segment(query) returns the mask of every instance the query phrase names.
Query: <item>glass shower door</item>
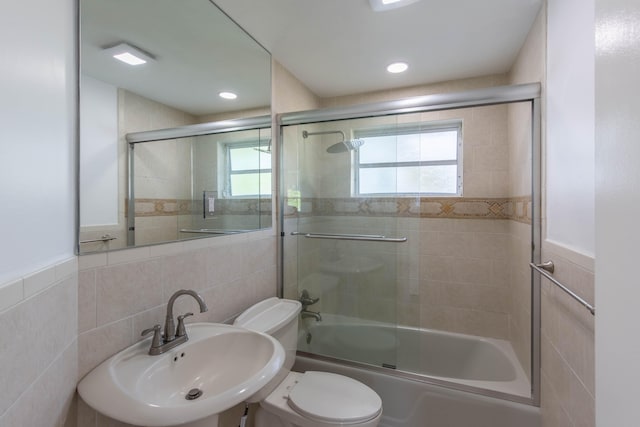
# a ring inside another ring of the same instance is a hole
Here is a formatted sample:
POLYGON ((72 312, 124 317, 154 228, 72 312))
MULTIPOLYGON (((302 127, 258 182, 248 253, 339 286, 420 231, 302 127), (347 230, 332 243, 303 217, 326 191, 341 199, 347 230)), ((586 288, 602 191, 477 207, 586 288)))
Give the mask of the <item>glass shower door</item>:
POLYGON ((285 235, 284 278, 285 297, 302 300, 303 304, 300 326, 299 350, 330 357, 392 368, 396 368, 397 324, 398 249, 404 242, 398 232, 398 217, 380 213, 398 208, 395 201, 354 194, 353 164, 357 153, 344 144, 344 134, 350 135, 354 124, 349 121, 286 127, 283 131, 283 173, 286 198, 283 206, 285 235))
POLYGON ((539 397, 539 336, 540 306, 539 283, 533 281, 528 263, 539 258, 540 237, 539 124, 539 86, 530 85, 492 89, 490 98, 484 91, 468 91, 469 104, 459 105, 461 95, 415 98, 423 104, 424 111, 389 110, 390 103, 361 106, 360 117, 350 109, 321 110, 317 113, 281 117, 282 146, 283 289, 286 298, 308 297, 298 349, 310 353, 391 368, 400 376, 520 402, 537 402, 539 397), (388 238, 403 238, 407 241, 391 243, 388 238), (504 97, 504 103, 496 103, 495 96, 504 97))

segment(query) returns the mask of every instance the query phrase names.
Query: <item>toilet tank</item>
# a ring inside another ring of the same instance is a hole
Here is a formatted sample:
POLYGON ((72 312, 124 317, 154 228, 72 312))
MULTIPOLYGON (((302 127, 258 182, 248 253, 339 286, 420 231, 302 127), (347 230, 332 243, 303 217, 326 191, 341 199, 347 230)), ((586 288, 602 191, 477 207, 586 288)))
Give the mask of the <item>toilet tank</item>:
POLYGON ((285 350, 286 356, 283 368, 288 374, 295 361, 295 357, 297 346, 298 324, 298 315, 301 310, 301 303, 298 301, 273 297, 264 300, 254 305, 238 316, 234 322, 235 325, 270 335, 279 341, 285 350))

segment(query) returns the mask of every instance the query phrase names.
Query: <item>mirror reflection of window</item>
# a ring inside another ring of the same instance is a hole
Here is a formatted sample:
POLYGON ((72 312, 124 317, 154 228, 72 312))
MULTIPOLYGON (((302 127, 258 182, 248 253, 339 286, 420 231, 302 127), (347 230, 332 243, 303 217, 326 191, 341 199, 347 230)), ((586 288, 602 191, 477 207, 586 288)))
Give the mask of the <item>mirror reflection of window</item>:
POLYGON ((266 151, 266 148, 258 141, 241 144, 228 144, 226 148, 229 161, 228 172, 228 188, 225 190, 229 197, 250 197, 269 196, 271 193, 271 153, 266 151))

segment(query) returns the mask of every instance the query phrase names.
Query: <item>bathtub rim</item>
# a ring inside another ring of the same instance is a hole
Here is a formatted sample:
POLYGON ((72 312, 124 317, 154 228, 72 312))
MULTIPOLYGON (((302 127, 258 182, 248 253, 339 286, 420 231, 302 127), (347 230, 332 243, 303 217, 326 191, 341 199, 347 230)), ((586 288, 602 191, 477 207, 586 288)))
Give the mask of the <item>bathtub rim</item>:
MULTIPOLYGON (((525 411, 521 414, 526 416, 528 421, 524 423, 522 427, 540 427, 541 419, 540 407, 526 403, 515 402, 474 393, 470 393, 445 387, 393 376, 382 373, 365 370, 350 366, 298 356, 293 368, 294 372, 303 372, 310 370, 331 372, 353 378, 367 385, 379 394, 383 400, 383 417, 381 421, 381 426, 390 427, 423 425, 424 418, 420 418, 421 422, 408 424, 406 415, 413 413, 412 409, 424 400, 418 398, 422 395, 429 399, 432 394, 443 397, 445 402, 452 399, 463 404, 468 403, 472 405, 470 409, 472 413, 480 408, 496 409, 508 419, 510 413, 514 415, 512 411, 525 411), (403 389, 394 389, 396 385, 403 389), (405 387, 411 387, 407 393, 405 387), (402 403, 409 401, 409 405, 402 403), (506 409, 507 413, 502 412, 506 409)), ((496 424, 496 418, 484 419, 486 412, 480 409, 479 415, 486 423, 481 425, 496 425, 496 427, 512 427, 519 424, 511 422, 496 424)), ((450 408, 436 414, 429 411, 427 417, 431 417, 447 425, 450 408)), ((480 425, 474 416, 472 421, 460 425, 480 425)), ((524 421, 518 416, 518 423, 524 421)), ((493 416, 497 414, 492 411, 493 416)), ((456 412, 461 408, 457 407, 456 412)))
POLYGON ((533 397, 526 397, 508 393, 468 385, 442 379, 395 369, 372 365, 360 362, 336 358, 328 356, 305 352, 306 351, 296 350, 296 357, 307 358, 313 360, 321 361, 377 373, 436 386, 458 391, 466 392, 487 397, 538 407, 540 406, 533 397))
MULTIPOLYGON (((527 399, 528 404, 535 406, 541 406, 534 397, 532 380, 528 376, 508 340, 449 331, 398 324, 393 324, 376 320, 356 318, 341 314, 325 313, 321 324, 328 326, 359 325, 399 328, 417 332, 426 332, 430 334, 458 337, 464 340, 478 341, 495 347, 498 351, 502 352, 512 366, 516 375, 516 379, 509 381, 472 380, 461 378, 450 378, 443 376, 423 374, 404 370, 380 367, 385 372, 389 371, 401 372, 422 382, 427 378, 434 384, 454 384, 450 387, 457 390, 470 391, 477 394, 503 396, 512 396, 511 401, 522 403, 522 399, 527 399), (510 383, 516 387, 516 391, 503 390, 491 388, 492 382, 498 388, 502 388, 503 384, 510 383), (482 381, 486 383, 486 386, 481 385, 482 381)), ((368 367, 377 368, 378 366, 348 359, 313 353, 298 348, 297 353, 315 356, 338 364, 343 361, 355 363, 359 367, 368 367)), ((313 319, 299 319, 298 337, 299 341, 307 330, 320 325, 313 319)))
MULTIPOLYGON (((308 352, 297 348, 295 356, 361 369, 368 371, 428 384, 445 388, 508 401, 525 404, 536 407, 541 406, 534 397, 531 381, 529 381, 529 396, 501 391, 488 388, 465 384, 463 379, 453 379, 447 380, 446 377, 434 376, 374 365, 361 362, 308 352)), ((426 328, 404 325, 395 325, 374 320, 354 318, 338 314, 328 313, 322 322, 331 326, 349 324, 403 328, 418 331, 425 331, 437 334, 458 336, 463 338, 486 342, 496 347, 505 354, 510 363, 517 363, 513 359, 516 354, 510 354, 504 346, 508 341, 492 338, 426 328)), ((309 319, 299 319, 299 338, 309 326, 313 327, 316 324, 309 319)), ((519 381, 521 375, 526 375, 520 365, 513 366, 519 381)))

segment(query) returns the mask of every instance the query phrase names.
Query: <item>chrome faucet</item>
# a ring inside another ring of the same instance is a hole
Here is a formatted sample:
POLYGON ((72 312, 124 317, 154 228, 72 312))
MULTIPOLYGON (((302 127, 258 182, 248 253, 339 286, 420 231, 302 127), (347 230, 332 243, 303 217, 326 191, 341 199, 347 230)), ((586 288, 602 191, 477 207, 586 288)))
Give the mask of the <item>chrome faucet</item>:
POLYGON ((309 317, 313 317, 317 322, 322 321, 321 313, 308 310, 304 309, 306 310, 301 311, 301 316, 303 319, 309 317))
POLYGON ((185 318, 193 315, 193 313, 186 313, 177 317, 178 323, 176 328, 173 318, 173 306, 177 298, 182 295, 190 295, 198 302, 201 313, 208 310, 207 306, 203 298, 199 294, 192 290, 178 290, 171 296, 167 305, 167 309, 165 321, 164 334, 162 334, 160 325, 158 324, 151 328, 143 330, 141 335, 144 336, 152 332, 154 333, 151 346, 148 355, 157 355, 162 354, 171 349, 188 340, 188 337, 184 323, 185 318))
POLYGON ((313 317, 317 321, 322 321, 321 313, 308 310, 307 311, 307 307, 314 304, 318 302, 320 298, 312 298, 309 293, 306 289, 302 291, 299 300, 302 305, 301 316, 303 319, 309 317, 313 317))

